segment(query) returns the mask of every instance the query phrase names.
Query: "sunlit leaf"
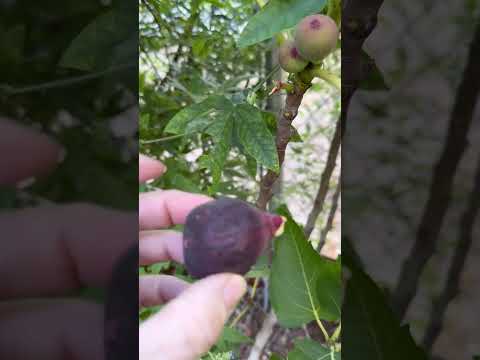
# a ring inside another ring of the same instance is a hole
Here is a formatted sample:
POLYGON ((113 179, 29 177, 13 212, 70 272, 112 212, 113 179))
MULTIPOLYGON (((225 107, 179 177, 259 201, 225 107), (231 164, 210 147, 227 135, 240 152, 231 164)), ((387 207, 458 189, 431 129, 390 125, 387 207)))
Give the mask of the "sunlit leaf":
POLYGON ((294 222, 287 210, 283 207, 276 212, 288 218, 283 234, 275 240, 275 250, 270 279, 270 290, 272 305, 281 324, 288 327, 300 326, 318 318, 331 321, 339 320, 341 311, 341 285, 340 262, 323 259, 306 239, 302 228, 294 222))
POLYGON ((304 17, 313 14, 321 12, 326 3, 326 0, 270 0, 267 5, 251 18, 248 24, 241 34, 238 44, 240 47, 244 47, 255 44, 272 37, 279 32, 293 27, 304 17))

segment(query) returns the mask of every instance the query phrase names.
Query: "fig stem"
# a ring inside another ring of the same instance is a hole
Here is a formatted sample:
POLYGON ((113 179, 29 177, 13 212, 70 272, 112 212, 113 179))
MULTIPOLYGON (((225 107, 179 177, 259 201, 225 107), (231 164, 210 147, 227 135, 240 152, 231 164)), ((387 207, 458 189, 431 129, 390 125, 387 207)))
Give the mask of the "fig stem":
MULTIPOLYGON (((244 309, 237 315, 230 325, 230 327, 234 327, 241 319, 251 307, 252 302, 248 302, 244 309)), ((255 296, 256 290, 258 287, 259 279, 261 278, 257 277, 254 282, 252 289, 252 291, 250 295, 250 299, 253 300, 254 296, 255 296)))
POLYGON ((269 79, 280 69, 280 65, 277 64, 272 70, 269 74, 268 74, 253 88, 251 92, 255 92, 259 90, 266 82, 269 79))
POLYGON ((321 323, 320 319, 316 310, 314 312, 315 319, 319 327, 322 332, 326 342, 327 343, 329 344, 331 341, 331 339, 322 323, 321 323))
POLYGON ((335 330, 331 338, 331 342, 333 343, 337 341, 340 335, 341 331, 341 321, 335 330))
POLYGON ((255 278, 250 297, 252 299, 254 298, 259 281, 259 277, 258 277, 256 278, 255 278))
POLYGON ((178 135, 174 135, 156 139, 148 140, 141 141, 142 144, 146 144, 159 143, 168 141, 183 137, 186 134, 176 134, 178 135))
POLYGON ((232 328, 236 326, 237 324, 246 313, 249 309, 251 307, 247 304, 241 311, 234 319, 231 323, 230 326, 232 328))
POLYGON ((333 17, 333 13, 335 5, 334 2, 334 0, 329 0, 328 2, 328 6, 327 13, 326 15, 330 17, 333 17))
POLYGON ((341 89, 341 81, 339 77, 334 74, 327 71, 323 69, 318 66, 312 69, 312 73, 314 76, 323 80, 330 84, 339 90, 341 89))

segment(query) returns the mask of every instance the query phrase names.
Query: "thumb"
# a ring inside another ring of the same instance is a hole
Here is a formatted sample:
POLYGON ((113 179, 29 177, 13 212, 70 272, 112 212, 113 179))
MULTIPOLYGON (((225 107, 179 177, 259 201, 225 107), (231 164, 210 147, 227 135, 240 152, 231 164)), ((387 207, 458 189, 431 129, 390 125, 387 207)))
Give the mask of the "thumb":
POLYGON ((208 277, 193 284, 179 296, 167 304, 162 310, 140 325, 139 332, 139 360, 158 360, 162 359, 175 360, 195 360, 205 353, 214 345, 221 333, 224 325, 237 303, 246 291, 246 283, 242 276, 231 274, 221 274, 208 277))

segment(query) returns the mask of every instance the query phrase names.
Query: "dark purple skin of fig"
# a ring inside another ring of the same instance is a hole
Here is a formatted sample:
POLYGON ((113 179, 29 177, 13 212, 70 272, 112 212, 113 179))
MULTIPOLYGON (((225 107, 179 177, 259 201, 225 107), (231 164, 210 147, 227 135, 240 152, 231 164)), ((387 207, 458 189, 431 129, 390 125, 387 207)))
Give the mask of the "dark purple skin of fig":
POLYGON ((279 216, 263 212, 245 202, 229 198, 221 198, 200 206, 191 211, 186 220, 183 235, 183 245, 185 264, 187 270, 192 277, 199 279, 214 274, 224 272, 235 273, 245 275, 255 263, 283 223, 283 219, 279 216))

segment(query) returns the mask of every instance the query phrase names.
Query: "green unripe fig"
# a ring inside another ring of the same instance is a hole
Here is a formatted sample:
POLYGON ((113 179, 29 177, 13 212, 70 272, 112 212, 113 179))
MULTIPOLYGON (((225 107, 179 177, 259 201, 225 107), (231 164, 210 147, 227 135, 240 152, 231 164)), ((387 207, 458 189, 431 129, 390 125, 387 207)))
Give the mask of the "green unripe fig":
POLYGON ((298 51, 303 58, 314 63, 319 63, 336 48, 337 41, 339 34, 338 28, 334 20, 327 16, 319 14, 308 16, 301 20, 296 27, 295 40, 295 45, 298 51))
POLYGON ((301 57, 293 41, 294 40, 285 40, 283 44, 279 47, 279 64, 283 70, 289 73, 297 73, 305 69, 309 62, 301 57))
POLYGON ((240 200, 228 198, 220 198, 220 199, 208 202, 192 210, 187 217, 183 233, 183 248, 186 268, 191 276, 198 279, 221 272, 230 272, 244 275, 256 263, 258 258, 267 247, 273 237, 279 235, 283 230, 284 219, 280 216, 264 212, 240 200))

